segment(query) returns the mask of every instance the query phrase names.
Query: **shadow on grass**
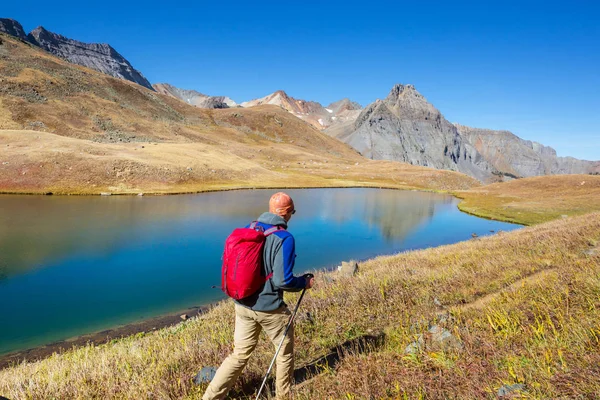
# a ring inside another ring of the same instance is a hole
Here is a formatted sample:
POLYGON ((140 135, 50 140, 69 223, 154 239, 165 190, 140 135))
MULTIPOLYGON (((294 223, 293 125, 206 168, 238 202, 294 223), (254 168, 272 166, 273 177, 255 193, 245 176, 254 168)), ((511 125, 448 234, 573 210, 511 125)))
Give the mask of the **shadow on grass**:
MULTIPOLYGON (((306 365, 294 370, 294 376, 295 384, 299 385, 307 381, 325 371, 334 369, 345 356, 351 354, 356 354, 367 353, 379 348, 384 344, 385 338, 385 334, 381 333, 377 335, 367 335, 349 340, 331 349, 327 354, 316 359, 306 365)), ((243 383, 241 389, 229 392, 229 396, 235 398, 253 397, 262 383, 263 377, 247 381, 243 383)), ((271 376, 267 381, 266 388, 273 394, 275 390, 275 379, 271 376)))

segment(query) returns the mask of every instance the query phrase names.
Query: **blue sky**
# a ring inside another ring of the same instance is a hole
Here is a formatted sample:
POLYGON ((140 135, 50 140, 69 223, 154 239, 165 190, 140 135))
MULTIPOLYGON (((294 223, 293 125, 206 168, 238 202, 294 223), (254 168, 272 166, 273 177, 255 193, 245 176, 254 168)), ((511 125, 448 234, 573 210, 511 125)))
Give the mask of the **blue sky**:
POLYGON ((326 1, 162 2, 110 1, 98 2, 60 1, 35 3, 11 2, 2 5, 0 16, 19 20, 27 32, 41 24, 50 30, 84 42, 110 43, 153 83, 163 82, 213 95, 227 95, 239 102, 263 96, 281 88, 296 98, 318 101, 325 105, 346 96, 364 105, 386 96, 394 83, 411 83, 451 121, 470 126, 509 130, 521 137, 554 147, 560 155, 600 161, 600 2, 588 1, 478 1, 378 2, 326 1))

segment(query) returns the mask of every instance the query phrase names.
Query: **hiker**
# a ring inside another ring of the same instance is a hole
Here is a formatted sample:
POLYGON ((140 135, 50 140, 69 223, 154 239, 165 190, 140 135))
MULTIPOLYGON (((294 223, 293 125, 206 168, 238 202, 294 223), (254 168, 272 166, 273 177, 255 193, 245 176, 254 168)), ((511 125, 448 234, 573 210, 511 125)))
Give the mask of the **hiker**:
POLYGON ((268 278, 272 275, 255 294, 240 300, 234 300, 236 314, 233 351, 222 363, 203 396, 203 400, 224 399, 245 366, 252 352, 256 347, 261 329, 265 330, 266 334, 276 347, 284 340, 276 360, 276 398, 284 398, 290 395, 294 368, 293 355, 294 337, 293 323, 284 339, 283 335, 290 319, 291 313, 283 299, 283 291, 299 291, 313 287, 314 281, 313 275, 293 276, 293 270, 295 259, 295 238, 286 230, 288 222, 295 211, 293 200, 286 193, 278 192, 271 197, 269 203, 269 211, 262 214, 257 221, 257 228, 266 231, 272 228, 278 229, 266 237, 263 249, 263 260, 264 276, 268 278))

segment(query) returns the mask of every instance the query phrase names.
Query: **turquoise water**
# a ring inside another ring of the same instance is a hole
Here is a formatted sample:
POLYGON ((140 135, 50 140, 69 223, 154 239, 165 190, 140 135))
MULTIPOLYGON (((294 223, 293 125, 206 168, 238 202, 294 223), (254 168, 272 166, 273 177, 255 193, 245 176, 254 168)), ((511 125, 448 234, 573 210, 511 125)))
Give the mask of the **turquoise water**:
MULTIPOLYGON (((234 228, 245 225, 265 211, 272 190, 246 190, 192 195, 149 197, 72 197, 0 196, 0 347, 0 354, 33 347, 79 335, 98 331, 222 299, 222 293, 210 286, 220 285, 220 260, 224 239, 234 228)), ((452 243, 469 239, 473 233, 482 236, 515 229, 520 226, 482 219, 459 212, 454 197, 430 193, 374 189, 304 189, 287 191, 294 199, 297 211, 290 222, 289 231, 294 234, 297 244, 296 272, 334 267, 344 260, 369 258, 379 255, 452 243)))

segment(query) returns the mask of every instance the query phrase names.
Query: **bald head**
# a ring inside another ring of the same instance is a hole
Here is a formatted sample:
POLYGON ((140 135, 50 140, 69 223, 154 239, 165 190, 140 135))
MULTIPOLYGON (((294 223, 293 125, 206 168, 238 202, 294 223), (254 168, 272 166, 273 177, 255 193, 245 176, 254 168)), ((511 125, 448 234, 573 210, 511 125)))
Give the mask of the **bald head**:
POLYGON ((290 196, 283 192, 278 192, 273 195, 270 199, 269 204, 269 212, 281 216, 285 218, 287 216, 287 221, 294 210, 294 203, 290 196))

